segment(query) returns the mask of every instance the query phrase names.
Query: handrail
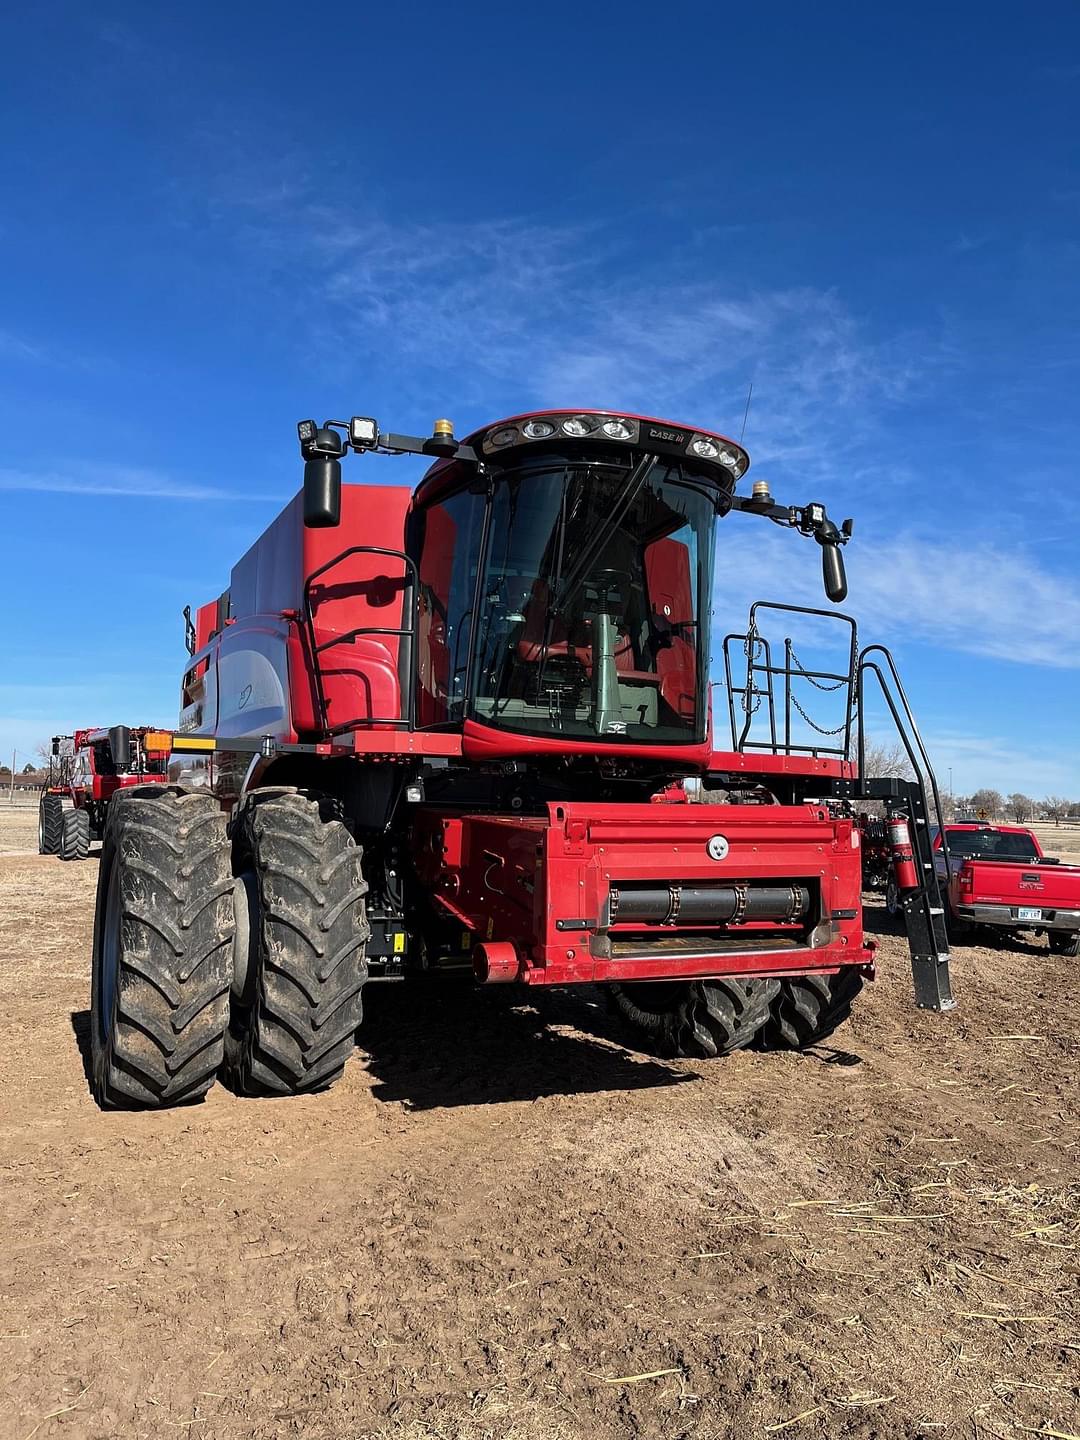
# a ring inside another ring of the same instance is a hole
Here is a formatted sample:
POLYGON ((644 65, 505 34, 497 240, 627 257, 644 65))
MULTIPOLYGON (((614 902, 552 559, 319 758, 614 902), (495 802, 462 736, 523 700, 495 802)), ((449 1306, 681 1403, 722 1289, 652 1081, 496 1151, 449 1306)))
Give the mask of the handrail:
POLYGON ((416 561, 404 551, 374 545, 353 545, 343 550, 305 577, 303 593, 303 618, 307 633, 321 730, 330 736, 358 727, 393 726, 415 731, 416 701, 416 668, 413 662, 418 629, 419 577, 416 561), (406 595, 402 599, 403 619, 407 605, 411 624, 399 627, 377 626, 361 626, 318 644, 315 632, 315 608, 312 603, 312 590, 315 581, 346 559, 357 554, 384 556, 400 561, 406 570, 406 595), (404 675, 405 702, 399 715, 390 717, 364 716, 330 725, 319 655, 336 646, 352 642, 362 635, 395 635, 409 642, 401 647, 398 660, 399 685, 404 675))
POLYGON ((729 634, 722 642, 733 748, 738 752, 759 751, 790 755, 803 753, 849 759, 852 747, 852 733, 856 707, 853 702, 858 655, 857 625, 853 617, 818 608, 783 604, 778 602, 756 601, 751 606, 746 634, 729 634), (808 615, 843 623, 849 627, 848 668, 846 673, 806 669, 797 659, 790 637, 784 638, 785 664, 773 664, 771 643, 758 629, 758 614, 762 610, 808 615), (835 683, 817 688, 837 689, 846 685, 844 719, 835 731, 824 731, 808 716, 794 693, 794 681, 801 678, 815 685, 821 680, 835 683), (746 684, 742 688, 745 719, 741 733, 737 733, 731 647, 734 641, 742 642, 747 657, 746 684), (827 737, 843 732, 842 744, 797 744, 792 739, 792 708, 797 709, 809 726, 827 737), (750 704, 753 697, 768 700, 769 740, 760 742, 749 738, 757 707, 750 704), (784 677, 784 734, 782 743, 777 739, 775 677, 784 677), (758 676, 764 677, 764 688, 757 688, 758 676), (758 646, 764 658, 758 659, 758 646))
MULTIPOLYGON (((927 817, 931 812, 923 772, 929 779, 941 840, 941 845, 947 874, 951 874, 944 813, 933 768, 891 652, 879 643, 864 647, 859 656, 856 685, 858 716, 858 766, 860 777, 865 777, 865 739, 864 674, 868 669, 876 675, 881 692, 888 706, 896 729, 919 785, 921 802, 927 817), (866 658, 875 653, 883 656, 902 706, 905 719, 918 748, 918 758, 912 747, 879 665, 866 658)), ((933 858, 933 845, 929 849, 933 858)))

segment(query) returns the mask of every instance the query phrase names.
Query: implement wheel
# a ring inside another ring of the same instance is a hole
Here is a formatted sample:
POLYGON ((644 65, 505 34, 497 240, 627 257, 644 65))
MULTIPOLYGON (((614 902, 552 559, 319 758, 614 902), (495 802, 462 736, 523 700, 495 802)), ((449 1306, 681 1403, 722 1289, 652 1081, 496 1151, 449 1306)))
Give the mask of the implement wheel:
POLYGON ((58 852, 61 859, 66 861, 87 859, 89 853, 90 837, 90 822, 88 810, 80 809, 65 809, 62 818, 62 833, 58 852))
POLYGON ((40 854, 58 855, 60 849, 63 831, 63 819, 65 811, 64 798, 58 795, 45 794, 39 803, 39 821, 38 834, 40 854))
POLYGON ((362 851, 339 818, 337 803, 309 792, 273 790, 251 793, 233 824, 233 847, 238 941, 224 1073, 231 1087, 242 1095, 289 1095, 323 1090, 340 1078, 362 1016, 362 987, 367 977, 366 944, 369 935, 364 899, 367 889, 361 869, 362 851))
POLYGON ((800 1050, 819 1043, 830 1036, 849 1016, 853 1004, 863 985, 863 977, 855 968, 848 968, 835 975, 811 975, 782 981, 766 1022, 758 1038, 758 1048, 765 1050, 800 1050))
POLYGON ((161 1108, 201 1098, 213 1083, 222 1058, 227 1020, 233 934, 232 878, 225 818, 211 795, 157 786, 130 790, 111 800, 98 880, 92 968, 91 1019, 94 1093, 102 1106, 161 1108))
POLYGON ((717 980, 686 982, 644 981, 613 985, 609 990, 615 1010, 645 1037, 650 1050, 665 1057, 714 1058, 748 1046, 769 1018, 769 1007, 779 989, 778 981, 766 979, 741 981, 717 980))

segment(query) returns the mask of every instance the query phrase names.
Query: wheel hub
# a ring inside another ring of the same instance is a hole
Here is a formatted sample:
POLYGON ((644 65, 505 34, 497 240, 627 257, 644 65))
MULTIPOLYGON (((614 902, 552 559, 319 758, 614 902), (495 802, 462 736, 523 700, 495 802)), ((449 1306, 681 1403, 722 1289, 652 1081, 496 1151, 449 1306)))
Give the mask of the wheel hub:
POLYGON ((251 967, 253 941, 257 934, 258 887, 254 871, 248 870, 235 878, 233 886, 233 906, 235 926, 231 991, 233 998, 238 1002, 243 1002, 247 986, 247 980, 251 967))

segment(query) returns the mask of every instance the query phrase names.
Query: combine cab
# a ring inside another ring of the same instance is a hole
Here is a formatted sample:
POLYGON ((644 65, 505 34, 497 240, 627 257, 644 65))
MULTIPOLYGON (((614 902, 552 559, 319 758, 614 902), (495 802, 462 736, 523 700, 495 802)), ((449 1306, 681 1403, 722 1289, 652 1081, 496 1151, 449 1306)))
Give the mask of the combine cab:
POLYGON ((893 856, 911 938, 918 1004, 948 1008, 948 959, 928 835, 933 779, 859 782, 861 694, 868 677, 879 680, 917 766, 926 758, 887 652, 858 650, 853 622, 834 613, 755 605, 746 631, 722 642, 731 736, 718 746, 708 697, 716 540, 748 514, 794 529, 820 545, 826 593, 835 604, 847 594, 841 552, 852 526, 836 527, 822 505, 781 506, 760 481, 748 497, 735 492, 750 463, 741 446, 707 431, 615 413, 556 411, 513 417, 458 441, 444 420, 427 439, 383 432, 373 419, 299 425, 305 486, 233 570, 229 588, 186 619, 189 651, 166 788, 120 797, 106 836, 98 890, 92 999, 95 1087, 101 1104, 161 1106, 201 1097, 220 1072, 238 1093, 283 1095, 320 1090, 336 1080, 355 1041, 364 985, 467 969, 478 983, 534 987, 600 984, 644 1045, 666 1055, 715 1057, 746 1046, 795 1049, 826 1039, 846 1017, 875 960, 862 928, 860 833, 837 802, 881 799, 894 822, 893 856), (842 627, 845 659, 839 669, 809 670, 767 638, 768 624, 801 616, 842 627), (347 451, 429 455, 433 463, 416 490, 341 485, 347 451), (838 729, 803 734, 799 686, 837 691, 842 713, 838 729))
POLYGON ((56 854, 63 860, 86 859, 91 841, 103 838, 108 804, 119 791, 131 787, 165 782, 171 736, 145 728, 118 726, 111 729, 77 729, 73 735, 53 737, 49 773, 39 801, 39 854, 56 854))

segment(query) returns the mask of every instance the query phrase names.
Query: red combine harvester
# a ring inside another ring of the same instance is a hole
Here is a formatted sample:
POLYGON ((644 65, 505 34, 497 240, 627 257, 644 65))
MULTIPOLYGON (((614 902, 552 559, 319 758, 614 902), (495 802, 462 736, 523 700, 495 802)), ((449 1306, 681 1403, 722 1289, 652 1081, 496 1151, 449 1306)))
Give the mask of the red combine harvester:
POLYGON ((169 754, 169 737, 147 727, 133 728, 118 726, 111 729, 79 729, 69 736, 53 736, 49 772, 39 803, 39 853, 56 855, 65 860, 86 859, 91 841, 102 839, 105 819, 110 800, 120 789, 165 781, 169 754), (165 743, 159 751, 147 747, 146 736, 153 734, 165 743))
POLYGON ((747 498, 734 493, 750 462, 742 447, 711 432, 609 411, 556 411, 512 417, 458 441, 446 420, 427 439, 383 432, 372 418, 299 424, 305 487, 233 569, 229 590, 187 617, 188 653, 177 732, 145 740, 171 752, 170 786, 113 797, 98 886, 92 996, 95 1089, 101 1104, 163 1106, 202 1096, 220 1072, 240 1094, 288 1094, 323 1089, 337 1078, 354 1043, 364 984, 471 966, 478 983, 543 987, 601 983, 650 1049, 706 1058, 744 1047, 800 1048, 826 1038, 845 1018, 875 959, 862 927, 860 838, 851 819, 831 818, 827 802, 882 799, 893 823, 895 868, 910 932, 917 1004, 940 1011, 953 1004, 928 824, 932 775, 890 656, 878 647, 858 651, 853 621, 836 613, 757 603, 745 633, 723 639, 731 746, 716 747, 708 688, 716 524, 741 512, 793 528, 820 544, 828 598, 846 597, 841 549, 852 526, 835 527, 822 505, 781 506, 760 481, 747 498), (876 676, 921 779, 859 782, 864 682, 876 676), (805 671, 787 640, 782 664, 765 632, 777 615, 842 624, 846 659, 840 671, 805 671), (434 462, 416 489, 341 486, 346 451, 425 455, 434 462), (826 742, 793 729, 791 700, 802 680, 841 693, 844 715, 826 742), (690 803, 691 781, 723 794, 723 803, 690 803))

